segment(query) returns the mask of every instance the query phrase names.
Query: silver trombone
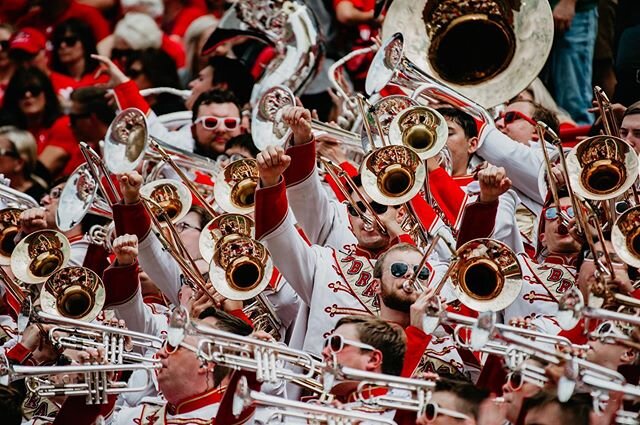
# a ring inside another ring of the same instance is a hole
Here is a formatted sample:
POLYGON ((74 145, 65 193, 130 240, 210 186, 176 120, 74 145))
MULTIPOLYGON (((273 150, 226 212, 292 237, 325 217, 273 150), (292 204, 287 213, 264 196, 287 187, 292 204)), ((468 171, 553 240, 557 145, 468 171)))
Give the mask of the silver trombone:
POLYGON ((81 365, 59 366, 34 366, 4 365, 0 371, 0 378, 5 384, 12 380, 24 379, 28 391, 43 397, 72 396, 86 396, 86 404, 107 404, 109 395, 139 392, 145 390, 152 379, 153 370, 162 368, 161 364, 148 364, 139 363, 124 365, 81 365), (113 380, 112 374, 119 372, 141 370, 147 371, 147 383, 136 387, 129 387, 127 383, 113 380), (81 382, 68 382, 73 374, 83 375, 81 382), (61 376, 60 383, 51 379, 52 375, 61 376))
POLYGON ((396 421, 377 415, 369 414, 357 411, 325 406, 325 405, 295 401, 250 390, 246 378, 242 377, 238 383, 232 405, 232 414, 238 418, 244 410, 253 405, 278 408, 279 410, 273 413, 266 423, 272 424, 276 420, 286 424, 286 418, 293 418, 304 419, 315 424, 325 423, 329 425, 354 425, 360 423, 390 425, 396 425, 396 421))
POLYGON ((283 380, 292 381, 313 391, 322 392, 322 385, 313 379, 322 365, 309 353, 301 350, 293 349, 281 344, 235 334, 212 328, 190 320, 188 313, 184 308, 176 308, 170 318, 170 327, 168 341, 173 346, 181 345, 195 352, 204 362, 211 362, 234 369, 255 372, 257 381, 276 384, 283 380), (182 343, 185 334, 198 335, 199 339, 197 347, 182 343), (294 367, 300 368, 301 372, 293 371, 294 367))
POLYGON ((144 351, 149 349, 158 350, 162 348, 165 339, 156 336, 119 328, 54 315, 39 311, 36 318, 41 323, 56 324, 49 331, 49 338, 54 346, 77 350, 84 350, 88 348, 104 349, 106 361, 111 364, 119 364, 143 362, 150 363, 158 363, 159 359, 145 356, 132 350, 144 351))

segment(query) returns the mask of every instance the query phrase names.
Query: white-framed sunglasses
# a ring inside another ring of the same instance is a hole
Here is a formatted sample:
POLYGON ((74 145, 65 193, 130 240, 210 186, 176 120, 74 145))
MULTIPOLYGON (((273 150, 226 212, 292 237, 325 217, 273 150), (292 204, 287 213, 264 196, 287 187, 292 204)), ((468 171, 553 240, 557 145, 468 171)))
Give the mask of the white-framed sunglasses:
POLYGON ((428 402, 425 407, 424 413, 427 420, 431 421, 435 420, 437 416, 441 414, 447 416, 454 418, 454 419, 465 420, 471 419, 468 415, 458 412, 454 410, 447 409, 440 406, 435 402, 428 402))
POLYGON ((336 334, 337 335, 331 335, 326 338, 324 342, 324 348, 328 347, 332 353, 336 354, 343 350, 346 345, 347 345, 370 351, 374 351, 376 350, 373 346, 356 341, 348 339, 336 334))
POLYGON ((240 122, 240 118, 234 117, 228 117, 206 116, 201 116, 194 121, 194 125, 195 124, 201 123, 204 128, 208 130, 216 130, 222 125, 225 129, 230 130, 234 130, 239 126, 240 122))

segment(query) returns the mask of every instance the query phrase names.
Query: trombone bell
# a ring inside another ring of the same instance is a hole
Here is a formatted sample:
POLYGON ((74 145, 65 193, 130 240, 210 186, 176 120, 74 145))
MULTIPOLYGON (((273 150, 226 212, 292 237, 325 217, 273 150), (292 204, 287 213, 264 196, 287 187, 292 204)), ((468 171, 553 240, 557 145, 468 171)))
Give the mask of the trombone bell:
POLYGON ((42 310, 46 313, 69 318, 90 321, 95 319, 104 306, 106 293, 102 281, 97 274, 87 268, 81 267, 68 267, 60 270, 47 279, 40 296, 42 310))
POLYGON ((15 208, 7 208, 0 210, 0 265, 10 265, 10 258, 16 246, 14 241, 19 229, 19 217, 22 211, 22 210, 15 208))
POLYGON ((240 159, 229 164, 217 177, 214 183, 214 193, 215 199, 219 206, 225 211, 229 213, 246 214, 252 212, 254 208, 254 197, 258 182, 258 174, 257 163, 255 159, 240 159))
POLYGON ((239 234, 242 236, 252 237, 254 233, 254 221, 249 217, 244 215, 227 213, 219 216, 215 218, 206 225, 204 230, 201 232, 199 240, 199 249, 203 259, 209 263, 212 259, 215 245, 225 237, 235 234, 239 234))
POLYGON ((145 114, 137 108, 127 108, 119 113, 114 119, 110 125, 105 136, 104 151, 103 155, 108 169, 115 174, 119 174, 132 171, 138 167, 144 157, 148 142, 148 126, 145 114))
POLYGON ((166 212, 172 223, 178 222, 188 213, 192 203, 191 195, 185 185, 179 181, 168 179, 159 179, 144 185, 140 190, 142 196, 153 201, 152 208, 157 217, 161 214, 157 209, 159 207, 166 212))
POLYGON ((29 235, 19 242, 14 251, 11 257, 11 269, 15 277, 25 283, 31 284, 44 282, 50 276, 55 272, 66 265, 70 257, 70 246, 68 240, 62 233, 51 230, 42 230, 29 235))
POLYGON ((622 260, 633 267, 640 267, 640 206, 636 206, 625 211, 616 221, 612 230, 611 237, 612 243, 615 251, 622 260))
POLYGON ((421 160, 425 160, 436 155, 445 147, 448 137, 448 129, 447 124, 443 116, 434 109, 423 106, 415 106, 407 109, 398 114, 394 119, 389 130, 389 140, 392 145, 403 145, 412 149, 417 153, 421 160))

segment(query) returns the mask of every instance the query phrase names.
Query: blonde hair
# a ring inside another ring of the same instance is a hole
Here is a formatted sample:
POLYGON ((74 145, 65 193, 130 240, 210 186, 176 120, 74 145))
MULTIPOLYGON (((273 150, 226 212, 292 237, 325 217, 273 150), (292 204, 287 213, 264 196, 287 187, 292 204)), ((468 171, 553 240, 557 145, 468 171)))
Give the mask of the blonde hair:
POLYGON ((23 174, 26 178, 30 178, 35 168, 37 159, 37 143, 33 135, 29 131, 23 130, 13 126, 2 126, 0 129, 0 136, 6 137, 13 146, 18 155, 24 162, 23 174))

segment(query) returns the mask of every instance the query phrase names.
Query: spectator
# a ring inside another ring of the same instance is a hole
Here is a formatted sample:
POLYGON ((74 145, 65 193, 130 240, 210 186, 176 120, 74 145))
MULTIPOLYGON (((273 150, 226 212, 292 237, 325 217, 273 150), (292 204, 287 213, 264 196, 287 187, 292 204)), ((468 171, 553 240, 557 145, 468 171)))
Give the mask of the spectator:
POLYGON ((12 126, 4 126, 0 128, 0 173, 6 178, 10 179, 10 187, 32 197, 39 202, 42 197, 46 194, 46 189, 38 182, 33 178, 32 174, 35 170, 37 158, 37 150, 36 141, 31 133, 25 130, 21 130, 12 126))
POLYGON ((62 176, 68 176, 79 164, 83 162, 83 158, 69 125, 69 119, 62 114, 61 107, 48 77, 36 67, 18 69, 7 86, 4 105, 0 112, 1 122, 11 124, 31 132, 37 141, 38 163, 35 173, 48 182, 62 176))
POLYGON ((111 52, 111 57, 118 65, 124 69, 127 67, 132 55, 149 48, 161 49, 167 52, 175 61, 179 69, 182 68, 185 62, 184 52, 180 43, 174 41, 164 34, 155 21, 148 15, 141 13, 133 12, 129 12, 119 21, 115 28, 113 35, 113 44, 111 52))
POLYGON ((32 28, 23 28, 12 36, 9 44, 10 56, 15 65, 22 67, 35 67, 47 75, 53 85, 55 93, 62 98, 68 97, 68 93, 78 84, 72 78, 49 69, 46 48, 46 40, 43 34, 37 30, 32 28))
POLYGON ((84 142, 91 146, 94 150, 99 151, 99 142, 104 139, 108 128, 115 117, 115 110, 110 106, 106 97, 106 89, 95 87, 84 87, 76 90, 71 94, 71 106, 69 115, 71 128, 77 140, 84 142))
POLYGON ((38 3, 38 7, 32 9, 25 15, 18 20, 17 24, 18 28, 32 27, 49 36, 52 32, 55 26, 62 22, 71 18, 78 18, 88 23, 94 34, 97 41, 101 41, 110 34, 109 24, 99 11, 93 7, 82 3, 76 0, 58 0, 54 1, 43 1, 38 3))
POLYGON ((197 77, 188 84, 191 91, 191 96, 185 102, 187 107, 191 108, 198 97, 203 93, 212 89, 230 90, 237 97, 241 106, 249 102, 253 88, 254 81, 246 67, 239 60, 229 58, 222 56, 213 56, 208 60, 208 65, 199 72, 197 77))
POLYGON ((211 90, 200 95, 196 101, 193 108, 193 126, 192 131, 195 141, 195 153, 214 158, 225 152, 226 144, 228 140, 243 133, 240 124, 240 107, 236 98, 231 92, 219 90, 211 90))
POLYGON ((640 101, 633 104, 625 111, 620 129, 620 136, 630 144, 639 155, 640 153, 640 101))
POLYGON ((53 32, 51 37, 53 48, 51 59, 51 69, 55 72, 65 75, 76 81, 76 87, 82 87, 92 85, 98 83, 106 83, 109 78, 105 75, 95 78, 96 71, 98 67, 98 62, 90 56, 97 53, 96 48, 96 41, 90 27, 84 22, 78 19, 74 18, 63 22, 56 27, 53 32))
POLYGON ((0 24, 0 106, 2 105, 2 101, 5 89, 14 71, 14 66, 9 57, 9 43, 12 33, 12 29, 10 25, 6 24, 0 24))
MULTIPOLYGON (((125 70, 125 74, 135 82, 139 90, 147 89, 157 87, 166 87, 178 89, 180 88, 179 78, 175 62, 166 52, 158 49, 146 49, 133 59, 125 70), (162 70, 162 72, 157 72, 157 70, 162 70)), ((178 111, 185 110, 184 102, 181 97, 168 93, 161 93, 145 97, 147 101, 156 114, 160 115, 178 111)))
POLYGON ((592 123, 592 118, 588 111, 590 109, 593 96, 591 87, 594 50, 598 21, 597 0, 550 0, 553 11, 555 30, 555 40, 546 67, 543 80, 560 106, 568 112, 578 125, 583 125, 592 123))
POLYGON ((207 61, 210 56, 202 54, 203 47, 208 38, 217 26, 218 20, 211 15, 204 15, 194 20, 188 28, 183 39, 184 48, 186 52, 186 66, 182 73, 181 78, 184 86, 187 86, 188 82, 196 77, 199 71, 207 66, 207 61))

